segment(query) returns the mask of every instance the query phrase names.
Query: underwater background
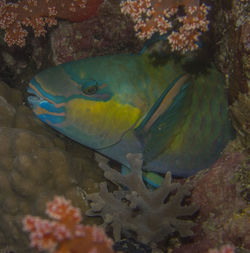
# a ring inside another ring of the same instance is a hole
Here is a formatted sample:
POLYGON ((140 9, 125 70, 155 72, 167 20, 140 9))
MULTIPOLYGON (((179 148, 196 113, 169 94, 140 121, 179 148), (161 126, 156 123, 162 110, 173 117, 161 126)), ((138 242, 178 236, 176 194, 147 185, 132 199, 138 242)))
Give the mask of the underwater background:
MULTIPOLYGON (((71 201, 72 205, 80 209, 84 225, 103 225, 107 234, 114 242, 114 251, 135 253, 148 252, 171 252, 175 253, 190 252, 250 252, 249 163, 250 124, 249 75, 249 5, 247 0, 225 0, 187 1, 163 0, 163 7, 178 5, 178 11, 170 14, 169 21, 181 35, 183 31, 181 24, 186 13, 185 7, 194 4, 209 6, 208 15, 204 17, 209 29, 202 28, 197 40, 175 47, 175 43, 167 39, 155 43, 147 41, 151 33, 142 35, 135 26, 135 17, 124 9, 131 1, 108 0, 68 1, 53 1, 53 5, 59 9, 46 6, 52 1, 34 0, 6 1, 0 0, 0 253, 9 253, 39 252, 36 248, 31 247, 29 235, 23 228, 23 219, 27 214, 47 219, 45 212, 47 203, 53 200, 54 196, 62 196, 71 201), (71 140, 43 123, 34 115, 27 102, 29 81, 42 70, 65 62, 97 56, 140 53, 146 44, 153 44, 152 55, 159 65, 164 64, 170 57, 179 61, 185 56, 195 59, 186 69, 192 75, 202 75, 213 64, 225 78, 225 89, 227 89, 230 117, 237 136, 228 144, 214 165, 188 178, 172 178, 168 175, 159 190, 153 191, 145 187, 141 177, 141 158, 130 156, 130 161, 133 169, 131 178, 126 178, 119 173, 121 167, 115 160, 107 163, 106 158, 101 157, 92 150, 71 140)), ((144 4, 158 4, 154 1, 137 1, 136 10, 144 4)), ((113 252, 112 248, 102 250, 98 248, 99 252, 113 252)), ((167 27, 157 26, 158 32, 167 27)), ((140 17, 145 20, 145 13, 140 17)), ((150 22, 147 29, 151 29, 150 22)))

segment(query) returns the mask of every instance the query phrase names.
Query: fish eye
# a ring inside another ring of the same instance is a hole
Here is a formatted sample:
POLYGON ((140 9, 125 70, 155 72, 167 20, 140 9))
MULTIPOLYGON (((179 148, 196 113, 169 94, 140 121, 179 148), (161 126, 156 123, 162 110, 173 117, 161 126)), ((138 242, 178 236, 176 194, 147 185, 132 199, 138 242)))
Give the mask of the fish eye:
POLYGON ((98 89, 97 85, 93 85, 88 87, 82 88, 82 92, 87 95, 92 95, 96 94, 96 93, 98 89))

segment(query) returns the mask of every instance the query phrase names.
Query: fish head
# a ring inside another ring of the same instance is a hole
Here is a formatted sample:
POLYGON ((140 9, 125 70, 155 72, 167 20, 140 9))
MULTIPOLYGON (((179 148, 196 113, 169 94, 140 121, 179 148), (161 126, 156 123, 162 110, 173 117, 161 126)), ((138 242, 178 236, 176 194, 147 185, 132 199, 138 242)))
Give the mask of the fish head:
POLYGON ((136 126, 145 113, 147 106, 142 98, 138 95, 138 91, 130 80, 126 80, 123 76, 126 71, 122 71, 118 64, 113 61, 108 59, 91 58, 64 64, 47 69, 37 74, 30 82, 28 91, 32 95, 28 97, 28 101, 37 117, 44 122, 65 135, 78 142, 96 150, 108 147, 120 141, 125 133, 136 126))

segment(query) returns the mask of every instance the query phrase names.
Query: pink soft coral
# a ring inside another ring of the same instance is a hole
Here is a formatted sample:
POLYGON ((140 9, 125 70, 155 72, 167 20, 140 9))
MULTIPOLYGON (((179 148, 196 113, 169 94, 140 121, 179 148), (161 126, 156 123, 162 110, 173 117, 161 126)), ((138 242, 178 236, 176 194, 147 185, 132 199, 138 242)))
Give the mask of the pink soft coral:
POLYGON ((161 35, 171 32, 170 33, 167 38, 171 46, 172 51, 179 51, 183 53, 194 50, 198 48, 198 39, 202 32, 207 31, 209 22, 207 18, 208 11, 210 8, 203 3, 201 6, 198 0, 184 0, 180 1, 176 0, 124 0, 121 4, 121 11, 125 14, 127 14, 131 17, 135 24, 134 28, 138 37, 142 39, 149 39, 156 31, 161 35), (184 7, 185 15, 180 15, 179 10, 180 5, 184 7), (180 24, 178 27, 173 24, 177 22, 180 24))
POLYGON ((56 0, 26 0, 11 2, 4 0, 0 0, 0 28, 6 31, 4 39, 8 45, 8 46, 17 45, 21 47, 25 46, 25 39, 28 33, 24 27, 28 26, 32 28, 36 37, 44 36, 46 32, 46 26, 50 27, 57 24, 57 18, 66 19, 72 21, 81 21, 88 18, 93 15, 96 11, 98 7, 103 1, 103 0, 56 0))
POLYGON ((52 221, 28 215, 23 219, 24 230, 30 232, 30 236, 31 246, 41 250, 46 250, 55 253, 67 253, 69 252, 80 253, 84 252, 89 253, 114 253, 112 247, 113 241, 107 237, 102 228, 95 226, 84 226, 79 223, 83 220, 79 209, 72 206, 70 201, 65 199, 64 197, 55 197, 53 201, 47 203, 46 214, 53 219, 52 221))

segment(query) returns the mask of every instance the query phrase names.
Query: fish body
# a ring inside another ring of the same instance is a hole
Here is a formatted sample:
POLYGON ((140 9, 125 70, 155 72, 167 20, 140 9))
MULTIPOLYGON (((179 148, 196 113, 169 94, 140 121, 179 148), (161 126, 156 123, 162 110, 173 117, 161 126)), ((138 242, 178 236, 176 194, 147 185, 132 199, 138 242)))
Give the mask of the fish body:
POLYGON ((40 72, 31 80, 28 91, 34 95, 27 98, 32 107, 33 111, 39 119, 70 138, 103 154, 129 167, 126 157, 126 153, 142 153, 144 162, 142 169, 164 174, 168 171, 177 176, 189 176, 209 166, 215 161, 226 144, 232 137, 233 133, 228 114, 228 107, 223 76, 213 67, 209 69, 207 74, 195 76, 187 74, 181 64, 170 59, 166 64, 156 65, 148 54, 141 54, 137 55, 120 55, 106 56, 84 59, 59 65, 40 72))

